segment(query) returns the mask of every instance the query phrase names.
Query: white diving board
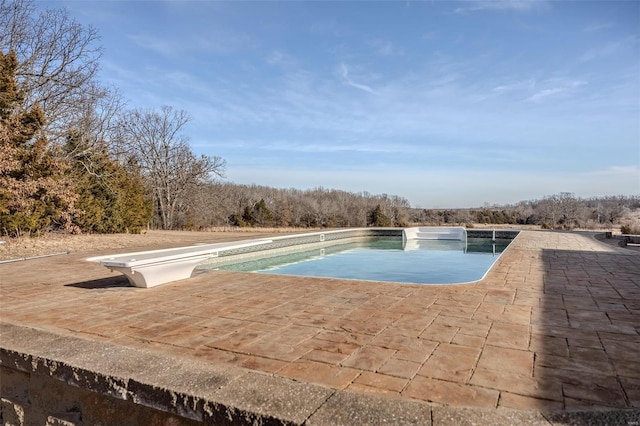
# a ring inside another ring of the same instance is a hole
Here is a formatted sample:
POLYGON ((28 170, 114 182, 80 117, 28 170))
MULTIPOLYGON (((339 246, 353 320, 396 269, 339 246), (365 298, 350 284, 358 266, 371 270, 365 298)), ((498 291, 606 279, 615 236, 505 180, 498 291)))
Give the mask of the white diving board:
POLYGON ((255 240, 248 240, 197 245, 184 247, 101 256, 85 259, 89 261, 98 262, 111 270, 123 273, 132 285, 143 288, 148 288, 175 281, 189 278, 197 265, 207 259, 218 257, 219 252, 223 251, 271 243, 271 239, 259 239, 255 240))

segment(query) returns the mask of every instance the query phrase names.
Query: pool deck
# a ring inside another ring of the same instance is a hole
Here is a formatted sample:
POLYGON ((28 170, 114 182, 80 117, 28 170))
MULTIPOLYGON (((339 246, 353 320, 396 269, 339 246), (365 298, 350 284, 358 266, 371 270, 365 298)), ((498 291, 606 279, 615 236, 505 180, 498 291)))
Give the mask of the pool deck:
POLYGON ((0 265, 0 346, 4 352, 19 352, 146 380, 206 400, 220 410, 240 410, 251 418, 275 419, 298 424, 375 424, 381 422, 427 424, 562 424, 566 421, 613 418, 630 425, 640 421, 640 252, 602 244, 586 233, 523 231, 480 283, 449 286, 410 285, 213 271, 196 275, 190 279, 149 289, 129 287, 125 277, 84 259, 104 252, 73 254, 0 265), (158 368, 162 360, 171 360, 171 368, 158 368), (140 366, 146 356, 154 369, 140 366), (135 369, 126 357, 137 360, 135 369))

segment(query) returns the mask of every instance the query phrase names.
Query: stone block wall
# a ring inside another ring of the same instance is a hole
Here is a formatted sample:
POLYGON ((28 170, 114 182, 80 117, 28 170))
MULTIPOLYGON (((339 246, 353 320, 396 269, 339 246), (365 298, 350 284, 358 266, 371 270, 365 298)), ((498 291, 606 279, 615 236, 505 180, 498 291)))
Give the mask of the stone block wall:
POLYGON ((129 400, 118 399, 102 393, 81 388, 55 378, 50 375, 18 370, 2 366, 0 370, 0 424, 20 426, 43 425, 49 426, 116 425, 186 425, 198 425, 203 423, 134 403, 129 400))

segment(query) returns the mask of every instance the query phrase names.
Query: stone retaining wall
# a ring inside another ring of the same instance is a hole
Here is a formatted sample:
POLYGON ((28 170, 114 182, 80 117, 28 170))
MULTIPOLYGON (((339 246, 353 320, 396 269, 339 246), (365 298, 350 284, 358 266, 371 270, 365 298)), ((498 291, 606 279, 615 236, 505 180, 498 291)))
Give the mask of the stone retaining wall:
MULTIPOLYGON (((91 382, 84 383, 92 390, 72 385, 59 377, 55 378, 54 373, 46 374, 9 368, 2 366, 0 370, 0 376, 2 377, 0 405, 0 423, 4 425, 37 425, 60 426, 103 425, 142 425, 147 424, 170 425, 194 425, 203 423, 137 404, 131 401, 112 397, 96 388, 100 386, 100 377, 91 387, 91 382)), ((75 375, 74 369, 67 366, 68 373, 75 375)))

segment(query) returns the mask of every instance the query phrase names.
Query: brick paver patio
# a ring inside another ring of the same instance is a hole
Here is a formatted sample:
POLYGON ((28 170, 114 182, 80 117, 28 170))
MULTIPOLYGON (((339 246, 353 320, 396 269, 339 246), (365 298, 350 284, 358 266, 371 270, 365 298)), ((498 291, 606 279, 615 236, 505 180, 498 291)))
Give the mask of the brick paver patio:
POLYGON ((504 407, 527 410, 614 408, 640 407, 640 253, 605 245, 586 234, 524 231, 481 283, 451 286, 410 285, 278 276, 216 271, 198 275, 189 280, 149 289, 129 287, 124 277, 82 259, 98 253, 75 254, 0 265, 1 321, 120 345, 236 366, 336 388, 455 406, 504 407))

